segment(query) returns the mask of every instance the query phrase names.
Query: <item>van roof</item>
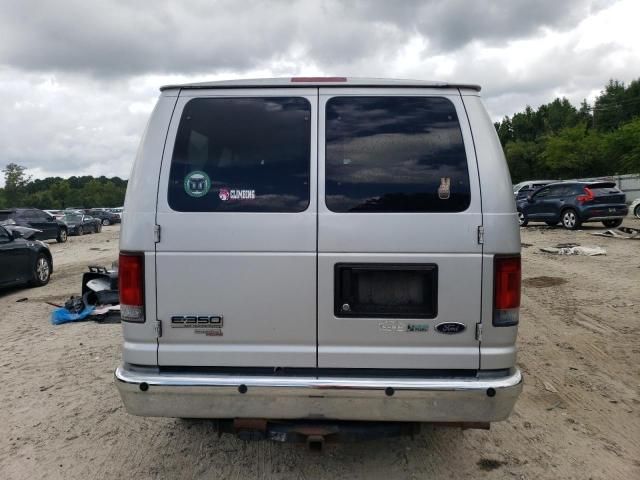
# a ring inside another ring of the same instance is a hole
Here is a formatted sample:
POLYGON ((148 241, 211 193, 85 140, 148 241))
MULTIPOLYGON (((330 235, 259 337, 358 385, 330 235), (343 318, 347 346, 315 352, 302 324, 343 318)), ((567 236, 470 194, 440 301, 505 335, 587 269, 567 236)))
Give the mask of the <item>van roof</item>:
POLYGON ((452 82, 445 82, 418 80, 346 77, 317 77, 296 77, 228 80, 181 84, 167 85, 160 87, 161 91, 172 89, 202 89, 225 88, 252 88, 261 87, 265 88, 322 87, 399 87, 442 88, 457 88, 481 91, 480 85, 452 82))

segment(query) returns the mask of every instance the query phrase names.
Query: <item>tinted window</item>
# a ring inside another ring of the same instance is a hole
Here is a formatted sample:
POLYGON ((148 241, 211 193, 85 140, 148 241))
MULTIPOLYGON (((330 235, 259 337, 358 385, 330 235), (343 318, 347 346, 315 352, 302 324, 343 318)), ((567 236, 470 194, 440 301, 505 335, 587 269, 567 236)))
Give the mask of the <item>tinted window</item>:
POLYGON ((568 186, 564 185, 556 185, 558 186, 554 186, 550 187, 550 191, 549 195, 552 196, 560 196, 564 195, 569 191, 568 186))
POLYGON ((39 210, 33 210, 31 211, 31 215, 34 220, 34 221, 43 222, 48 221, 50 220, 50 216, 44 212, 39 210))
POLYGON ((520 189, 517 194, 518 198, 525 197, 531 194, 534 190, 533 188, 525 188, 527 187, 520 189))
POLYGON ((568 185, 563 185, 552 187, 554 188, 553 193, 554 195, 559 196, 566 196, 574 194, 576 190, 576 186, 573 184, 566 184, 568 185))
POLYGON ((336 212, 452 212, 465 210, 470 205, 470 192, 467 160, 458 118, 454 106, 448 99, 436 97, 335 97, 328 101, 326 109, 326 204, 329 209, 336 212))
POLYGON ((536 198, 542 198, 550 195, 551 189, 549 186, 538 191, 535 195, 536 198))
POLYGON ((25 220, 28 221, 38 221, 38 216, 36 211, 29 209, 30 210, 25 210, 19 213, 20 218, 25 220))
POLYGON ((309 101, 302 98, 203 98, 189 101, 186 105, 179 125, 170 172, 168 202, 172 209, 182 211, 296 212, 305 210, 309 204, 310 188, 310 131, 311 109, 309 101))
POLYGON ((9 241, 10 239, 8 231, 6 230, 2 227, 0 227, 0 243, 5 243, 9 241))

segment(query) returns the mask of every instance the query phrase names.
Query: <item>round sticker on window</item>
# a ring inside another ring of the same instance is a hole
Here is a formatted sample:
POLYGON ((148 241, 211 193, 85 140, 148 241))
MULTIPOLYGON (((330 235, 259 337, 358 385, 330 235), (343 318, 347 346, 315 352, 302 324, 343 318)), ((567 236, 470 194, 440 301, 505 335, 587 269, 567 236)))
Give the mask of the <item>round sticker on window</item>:
POLYGON ((205 196, 210 191, 211 183, 209 176, 205 172, 199 171, 195 171, 190 173, 185 177, 184 186, 185 191, 189 196, 197 198, 205 196))

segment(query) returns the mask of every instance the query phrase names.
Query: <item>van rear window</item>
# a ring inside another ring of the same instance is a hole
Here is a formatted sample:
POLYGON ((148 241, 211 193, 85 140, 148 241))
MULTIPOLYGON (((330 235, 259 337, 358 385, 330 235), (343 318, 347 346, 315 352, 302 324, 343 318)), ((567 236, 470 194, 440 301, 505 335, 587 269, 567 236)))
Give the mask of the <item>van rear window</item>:
POLYGON ((172 210, 207 212, 225 211, 244 212, 300 212, 308 208, 310 193, 310 145, 311 105, 305 98, 200 98, 191 100, 185 105, 178 129, 170 171, 168 202, 172 210))
POLYGON ((467 161, 460 125, 453 102, 443 97, 394 96, 360 97, 332 97, 326 105, 326 172, 325 199, 327 207, 334 212, 459 212, 467 209, 470 203, 470 191, 467 161))

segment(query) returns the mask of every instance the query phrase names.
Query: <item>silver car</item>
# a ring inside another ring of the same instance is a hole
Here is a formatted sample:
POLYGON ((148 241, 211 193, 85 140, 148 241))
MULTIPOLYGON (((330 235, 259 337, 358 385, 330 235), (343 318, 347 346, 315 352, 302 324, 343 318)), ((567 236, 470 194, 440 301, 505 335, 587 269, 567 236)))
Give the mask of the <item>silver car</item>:
POLYGON ((640 218, 640 198, 636 198, 631 204, 629 208, 629 212, 631 212, 636 218, 640 218))

